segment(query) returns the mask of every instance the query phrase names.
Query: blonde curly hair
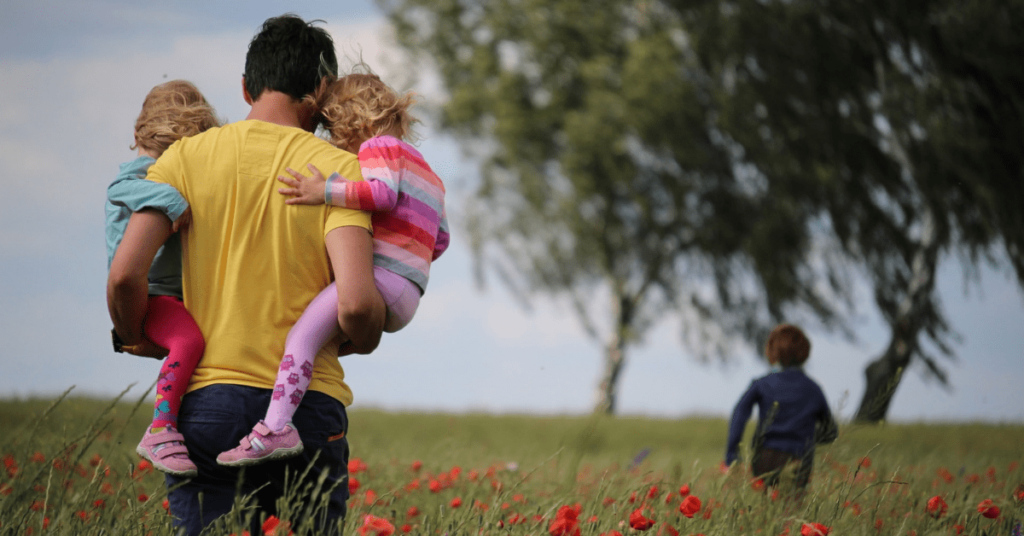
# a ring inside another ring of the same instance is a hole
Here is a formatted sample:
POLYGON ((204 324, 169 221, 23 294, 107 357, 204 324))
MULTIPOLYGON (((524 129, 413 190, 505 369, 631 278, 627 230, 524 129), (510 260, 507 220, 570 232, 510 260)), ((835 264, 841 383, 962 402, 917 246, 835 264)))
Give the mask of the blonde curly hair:
POLYGON ((362 142, 376 136, 387 134, 409 142, 415 139, 411 126, 419 121, 410 115, 409 109, 417 102, 415 94, 408 92, 400 95, 384 83, 377 75, 370 73, 351 73, 322 85, 320 90, 309 97, 318 109, 331 143, 337 147, 356 154, 362 142))
POLYGON ((199 90, 190 82, 183 80, 174 80, 156 86, 148 93, 143 103, 141 112, 135 123, 135 143, 129 148, 133 149, 142 148, 160 155, 176 141, 184 137, 191 136, 220 125, 220 121, 216 118, 214 110, 199 90))

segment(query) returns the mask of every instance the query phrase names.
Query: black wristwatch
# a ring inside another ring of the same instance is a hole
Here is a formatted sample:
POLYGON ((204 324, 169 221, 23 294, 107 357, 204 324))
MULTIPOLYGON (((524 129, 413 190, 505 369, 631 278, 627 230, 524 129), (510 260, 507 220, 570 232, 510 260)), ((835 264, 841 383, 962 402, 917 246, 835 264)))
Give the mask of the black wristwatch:
POLYGON ((116 353, 123 353, 122 346, 123 348, 123 342, 117 333, 115 328, 114 330, 112 327, 111 332, 113 348, 116 353))

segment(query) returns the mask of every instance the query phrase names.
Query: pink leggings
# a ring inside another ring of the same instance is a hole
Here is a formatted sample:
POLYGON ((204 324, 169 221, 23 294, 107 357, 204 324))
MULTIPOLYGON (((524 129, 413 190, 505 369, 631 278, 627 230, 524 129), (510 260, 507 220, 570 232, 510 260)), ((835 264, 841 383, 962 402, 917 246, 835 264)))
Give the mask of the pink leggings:
POLYGON ((146 337, 170 351, 163 363, 157 383, 157 390, 152 428, 177 426, 178 412, 190 378, 204 351, 205 344, 201 331, 190 314, 185 308, 180 299, 170 296, 150 296, 148 303, 148 309, 144 328, 146 337))
MULTIPOLYGON (((287 336, 284 353, 265 421, 270 430, 281 430, 291 419, 311 381, 315 355, 324 344, 341 331, 338 322, 338 298, 336 286, 333 282, 312 300, 287 336)), ((392 332, 400 330, 410 322, 417 309, 421 294, 418 286, 405 278, 379 267, 374 266, 374 275, 376 286, 387 306, 387 315, 383 331, 392 332)))

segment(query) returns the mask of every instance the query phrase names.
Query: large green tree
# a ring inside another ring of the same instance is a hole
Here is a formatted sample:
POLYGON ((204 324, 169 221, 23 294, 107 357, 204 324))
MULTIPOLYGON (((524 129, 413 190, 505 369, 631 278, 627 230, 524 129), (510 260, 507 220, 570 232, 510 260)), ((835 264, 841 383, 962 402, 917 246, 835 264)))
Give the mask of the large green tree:
POLYGON ((935 275, 940 259, 959 255, 968 270, 1003 253, 1024 283, 1021 247, 1024 235, 1020 210, 1022 169, 1022 73, 1014 66, 1024 41, 1014 29, 1024 19, 1021 2, 949 2, 903 3, 823 1, 787 2, 744 1, 716 5, 710 9, 684 11, 696 27, 705 28, 705 45, 698 50, 703 63, 724 86, 720 127, 743 146, 746 160, 774 181, 793 181, 792 196, 821 208, 848 257, 860 265, 874 289, 877 307, 891 327, 891 340, 882 354, 866 368, 866 388, 856 418, 875 422, 885 417, 902 372, 915 359, 925 364, 925 371, 945 383, 948 378, 936 355, 926 350, 926 340, 942 355, 951 355, 951 332, 935 293, 935 275))
MULTIPOLYGON (((995 212, 977 200, 1006 185, 956 171, 980 155, 979 142, 960 148, 957 132, 980 130, 970 120, 973 77, 960 75, 931 55, 948 41, 934 36, 939 8, 893 9, 882 3, 824 1, 736 2, 469 0, 382 0, 402 45, 435 61, 450 97, 441 110, 442 127, 483 151, 481 177, 470 225, 477 260, 521 292, 568 296, 589 333, 603 343, 605 368, 595 410, 614 411, 616 383, 629 347, 641 341, 647 327, 670 311, 682 316, 688 342, 705 352, 736 338, 759 343, 766 329, 781 319, 812 319, 828 327, 840 327, 850 301, 847 266, 861 271, 873 285, 880 310, 893 327, 892 350, 868 368, 869 383, 861 413, 868 421, 884 415, 900 371, 916 356, 943 380, 942 368, 918 343, 923 333, 947 353, 948 330, 933 292, 935 268, 941 252, 959 246, 974 261, 1002 239, 1020 273, 1019 222, 1007 223, 1014 211, 995 212)), ((974 58, 963 52, 943 59, 947 64, 974 58)))

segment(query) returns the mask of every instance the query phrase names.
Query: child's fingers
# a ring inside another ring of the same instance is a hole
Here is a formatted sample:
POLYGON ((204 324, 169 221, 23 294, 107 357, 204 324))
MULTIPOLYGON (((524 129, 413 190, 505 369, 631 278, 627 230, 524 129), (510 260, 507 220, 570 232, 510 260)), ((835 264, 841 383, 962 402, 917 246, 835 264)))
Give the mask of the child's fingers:
POLYGON ((296 180, 301 181, 306 179, 307 177, 289 167, 286 167, 286 172, 293 176, 296 180))
POLYGON ((307 163, 307 168, 313 173, 313 177, 318 179, 319 180, 323 180, 323 176, 319 169, 311 163, 309 163, 308 165, 307 163))
POLYGON ((285 203, 291 205, 295 204, 308 205, 321 204, 312 198, 307 196, 299 196, 286 199, 285 203))
POLYGON ((278 180, 293 187, 298 187, 300 184, 300 182, 288 177, 280 176, 278 176, 278 180))
POLYGON ((279 187, 278 192, 284 195, 295 196, 300 195, 300 194, 299 190, 292 188, 280 188, 279 187))

